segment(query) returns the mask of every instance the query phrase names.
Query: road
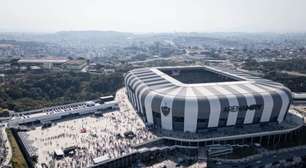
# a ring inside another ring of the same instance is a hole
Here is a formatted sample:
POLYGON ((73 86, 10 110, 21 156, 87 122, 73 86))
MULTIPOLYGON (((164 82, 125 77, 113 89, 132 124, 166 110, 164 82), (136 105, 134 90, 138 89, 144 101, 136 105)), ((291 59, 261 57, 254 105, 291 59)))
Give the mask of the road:
POLYGON ((217 164, 212 165, 212 167, 218 167, 222 168, 233 167, 241 168, 250 167, 257 167, 264 166, 270 164, 279 162, 281 160, 291 159, 295 157, 302 157, 302 158, 306 156, 306 147, 304 146, 305 147, 295 148, 289 148, 283 151, 273 151, 266 153, 262 154, 262 156, 260 157, 255 157, 252 159, 248 161, 234 162, 222 162, 222 161, 217 164))

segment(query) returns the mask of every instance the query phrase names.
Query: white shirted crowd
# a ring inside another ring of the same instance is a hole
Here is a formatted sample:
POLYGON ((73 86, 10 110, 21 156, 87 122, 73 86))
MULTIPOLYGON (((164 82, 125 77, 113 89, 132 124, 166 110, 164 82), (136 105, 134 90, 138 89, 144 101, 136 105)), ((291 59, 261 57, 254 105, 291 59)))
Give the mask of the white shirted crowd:
POLYGON ((93 164, 93 159, 98 157, 105 156, 110 159, 116 158, 135 151, 133 146, 153 139, 157 137, 148 130, 143 122, 133 109, 127 100, 126 94, 124 89, 120 89, 116 95, 116 100, 118 101, 120 110, 105 113, 100 117, 93 117, 93 116, 81 118, 60 122, 59 122, 51 127, 43 129, 39 128, 26 132, 28 144, 35 148, 38 158, 38 165, 44 163, 47 165, 51 165, 55 167, 87 167, 93 164), (75 150, 75 154, 70 157, 66 157, 57 160, 52 157, 55 149, 64 149, 72 146, 76 146, 79 148, 75 150), (131 131, 135 134, 135 138, 126 138, 123 133, 131 131))

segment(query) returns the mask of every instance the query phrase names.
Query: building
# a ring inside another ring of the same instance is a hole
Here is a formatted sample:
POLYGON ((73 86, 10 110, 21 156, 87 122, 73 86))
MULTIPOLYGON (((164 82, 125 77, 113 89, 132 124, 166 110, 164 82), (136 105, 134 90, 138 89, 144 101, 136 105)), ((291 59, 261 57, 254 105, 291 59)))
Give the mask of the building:
POLYGON ((83 68, 87 66, 88 63, 87 60, 80 59, 76 60, 70 60, 64 63, 66 64, 63 65, 65 69, 70 70, 74 70, 79 71, 83 69, 83 68))
POLYGON ((51 107, 40 109, 23 112, 18 113, 9 120, 9 125, 13 127, 13 126, 25 124, 42 123, 48 123, 53 121, 71 117, 80 116, 88 114, 102 114, 107 110, 114 109, 118 109, 118 103, 115 99, 111 101, 107 101, 100 103, 94 102, 96 101, 91 101, 75 103, 64 105, 51 107))
POLYGON ((136 110, 141 113, 146 123, 165 130, 192 132, 200 132, 209 128, 213 128, 235 126, 242 126, 248 124, 275 122, 281 123, 284 119, 287 113, 292 100, 291 91, 282 85, 268 80, 248 75, 241 72, 230 72, 209 67, 195 66, 190 67, 169 67, 147 68, 136 69, 128 72, 125 76, 125 86, 129 100, 136 110))
POLYGON ((20 66, 29 66, 27 67, 34 66, 38 66, 44 69, 53 69, 55 67, 59 67, 61 66, 68 61, 67 59, 63 58, 58 58, 49 57, 45 58, 35 58, 21 59, 17 61, 20 66))

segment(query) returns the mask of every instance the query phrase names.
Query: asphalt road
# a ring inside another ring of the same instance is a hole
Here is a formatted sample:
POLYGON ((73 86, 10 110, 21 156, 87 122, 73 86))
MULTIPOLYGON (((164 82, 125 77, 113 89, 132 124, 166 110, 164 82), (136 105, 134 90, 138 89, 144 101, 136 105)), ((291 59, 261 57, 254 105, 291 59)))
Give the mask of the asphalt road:
POLYGON ((251 161, 239 162, 225 162, 213 163, 212 162, 211 167, 223 168, 230 167, 244 168, 249 167, 251 168, 264 166, 270 164, 275 164, 279 162, 281 160, 291 159, 295 157, 302 157, 302 158, 306 156, 306 152, 305 148, 301 148, 293 151, 277 152, 273 154, 266 154, 259 158, 252 159, 251 161))

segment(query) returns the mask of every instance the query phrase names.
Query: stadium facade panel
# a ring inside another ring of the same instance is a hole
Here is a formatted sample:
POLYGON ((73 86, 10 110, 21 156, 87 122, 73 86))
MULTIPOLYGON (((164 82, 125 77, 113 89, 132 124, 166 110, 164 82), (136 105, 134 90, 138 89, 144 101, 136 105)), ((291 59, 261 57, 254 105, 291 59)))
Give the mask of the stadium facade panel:
POLYGON ((289 89, 278 83, 268 80, 248 75, 237 71, 231 72, 204 66, 178 66, 174 67, 167 67, 145 68, 131 70, 126 74, 124 79, 126 90, 129 100, 136 110, 143 115, 146 122, 162 129, 189 132, 200 132, 212 128, 240 125, 270 122, 282 122, 287 114, 292 99, 291 92, 289 89))

